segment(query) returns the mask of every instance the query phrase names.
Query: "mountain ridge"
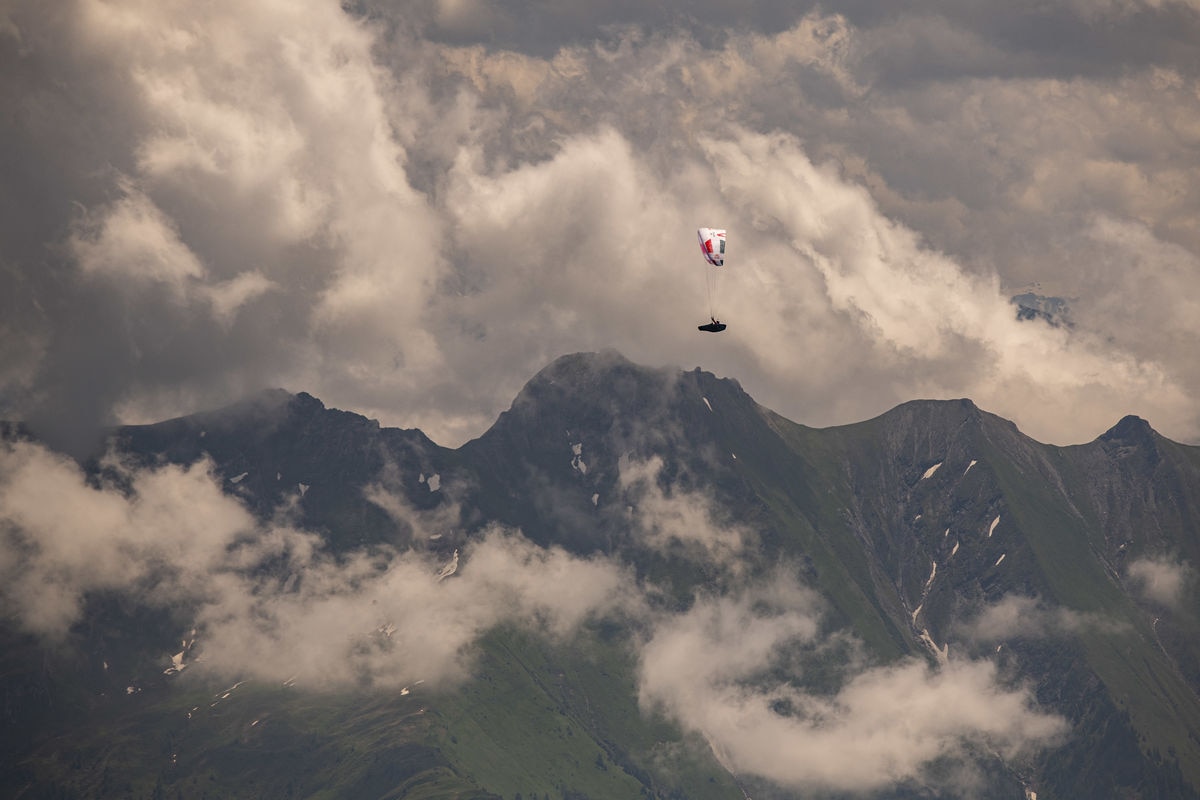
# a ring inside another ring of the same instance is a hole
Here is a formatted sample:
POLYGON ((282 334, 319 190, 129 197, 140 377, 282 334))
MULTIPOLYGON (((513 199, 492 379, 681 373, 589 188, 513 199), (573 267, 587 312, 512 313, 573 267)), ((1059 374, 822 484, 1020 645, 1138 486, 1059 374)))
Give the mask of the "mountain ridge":
MULTIPOLYGON (((734 591, 746 574, 766 580, 784 565, 828 604, 823 627, 852 633, 868 664, 898 666, 915 657, 937 669, 949 659, 986 660, 1072 725, 1066 744, 1018 764, 981 758, 999 787, 1024 787, 1042 797, 1105 796, 1155 797, 1157 789, 1193 797, 1200 782, 1200 620, 1179 594, 1192 591, 1185 565, 1200 563, 1200 448, 1171 442, 1138 417, 1127 416, 1088 443, 1063 447, 1038 443, 968 399, 910 401, 867 421, 825 428, 808 428, 759 405, 734 381, 698 369, 644 368, 611 351, 563 356, 536 373, 486 432, 455 449, 441 447, 416 429, 385 428, 361 415, 329 408, 311 395, 270 390, 226 409, 116 431, 111 446, 142 470, 208 459, 222 490, 266 521, 284 510, 339 558, 380 547, 447 560, 463 551, 462 571, 498 524, 540 547, 626 565, 642 584, 658 586, 659 614, 687 614, 710 595, 734 591), (1153 582, 1164 576, 1178 578, 1172 595, 1153 582), (383 496, 403 499, 402 513, 380 502, 383 496)), ((706 796, 696 785, 673 784, 638 753, 649 735, 687 740, 686 714, 672 733, 636 713, 636 664, 619 655, 628 634, 601 625, 591 664, 510 632, 486 638, 487 673, 536 707, 540 696, 558 713, 544 720, 597 749, 595 775, 572 772, 577 790, 605 774, 652 792, 706 796), (597 714, 600 698, 620 712, 597 714), (564 676, 546 684, 542 669, 564 676)), ((417 774, 477 789, 511 795, 509 771, 479 754, 504 752, 503 740, 467 734, 499 723, 468 710, 461 697, 488 697, 477 673, 458 700, 447 694, 426 700, 444 709, 423 735, 417 774)), ((844 663, 825 655, 791 679, 818 693, 839 690, 844 663)), ((550 744, 541 728, 528 732, 531 750, 509 756, 529 777, 538 773, 531 754, 550 744)), ((909 778, 887 796, 944 796, 946 790, 909 778)), ((742 775, 740 786, 768 796, 791 796, 768 778, 742 775)), ((34 774, 59 775, 33 750, 34 774)), ((99 481, 106 466, 98 458, 89 467, 99 481)))

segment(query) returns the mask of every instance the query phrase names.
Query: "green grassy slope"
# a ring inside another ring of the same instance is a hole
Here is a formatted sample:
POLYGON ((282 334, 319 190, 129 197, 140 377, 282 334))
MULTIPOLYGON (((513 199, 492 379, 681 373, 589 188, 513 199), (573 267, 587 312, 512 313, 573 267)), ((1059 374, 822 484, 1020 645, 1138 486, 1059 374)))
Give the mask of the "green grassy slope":
POLYGON ((438 689, 419 686, 404 694, 395 688, 328 693, 246 683, 236 687, 205 685, 185 675, 133 695, 106 698, 88 713, 64 713, 6 775, 5 796, 19 797, 408 798, 656 797, 729 798, 739 790, 702 745, 686 740, 677 728, 638 709, 632 652, 620 636, 590 631, 567 643, 552 643, 540 636, 509 628, 492 632, 479 645, 474 676, 463 686, 438 689))

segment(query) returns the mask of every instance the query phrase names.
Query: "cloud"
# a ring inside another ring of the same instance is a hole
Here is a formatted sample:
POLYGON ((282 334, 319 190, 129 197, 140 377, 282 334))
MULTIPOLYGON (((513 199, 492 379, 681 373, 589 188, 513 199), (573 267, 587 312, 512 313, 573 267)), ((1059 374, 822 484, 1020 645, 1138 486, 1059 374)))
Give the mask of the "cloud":
POLYGON ((726 597, 700 597, 687 613, 662 620, 641 652, 640 702, 664 712, 688 730, 704 736, 721 762, 735 773, 753 774, 787 786, 810 791, 872 792, 903 783, 933 781, 927 769, 936 760, 966 761, 973 748, 984 746, 1010 760, 1054 744, 1066 731, 1066 721, 1036 709, 1029 691, 1004 687, 990 662, 952 660, 938 670, 915 658, 884 666, 860 665, 833 688, 805 690, 774 677, 770 666, 786 663, 790 652, 818 641, 820 603, 789 579, 777 576, 773 582, 726 597))
MULTIPOLYGON (((239 548, 235 556, 225 550, 255 528, 254 519, 238 502, 222 494, 206 463, 128 474, 132 495, 127 498, 116 488, 92 489, 74 462, 34 444, 18 442, 0 450, 0 513, 4 529, 4 598, 24 627, 43 635, 61 638, 79 617, 88 592, 134 588, 159 605, 174 597, 189 601, 203 593, 202 585, 208 573, 231 565, 228 558, 254 558, 256 550, 239 548)), ((299 537, 294 543, 310 551, 312 539, 299 537)))
POLYGON ((620 606, 625 575, 612 563, 574 558, 559 549, 544 550, 513 534, 494 532, 465 549, 464 562, 451 579, 439 581, 435 566, 410 552, 383 559, 360 553, 340 562, 323 558, 301 566, 293 592, 270 586, 226 592, 200 611, 206 665, 224 672, 278 680, 293 676, 308 688, 342 684, 351 679, 394 685, 420 680, 440 686, 466 678, 472 647, 485 632, 502 623, 528 625, 552 635, 567 636, 589 617, 620 606), (346 620, 359 620, 359 624, 348 628, 346 620))
POLYGON ((86 416, 92 424, 111 421, 114 409, 162 404, 164 396, 189 404, 233 397, 258 386, 291 382, 316 391, 343 382, 357 385, 368 374, 372 388, 351 405, 369 411, 372 393, 391 394, 402 363, 404 384, 441 365, 437 345, 418 324, 440 265, 438 221, 404 177, 405 152, 394 135, 384 100, 391 80, 371 59, 372 32, 331 2, 302 10, 283 3, 131 6, 79 0, 68 15, 45 15, 25 5, 12 15, 27 41, 27 60, 37 63, 64 46, 63 59, 45 59, 46 80, 60 88, 29 96, 21 137, 87 128, 93 133, 89 146, 72 151, 72 172, 63 185, 26 183, 25 189, 62 194, 81 205, 62 205, 58 225, 69 225, 70 238, 50 255, 62 282, 33 288, 53 334, 29 393, 53 410, 37 415, 39 427, 53 428, 57 418, 86 416), (80 361, 100 365, 90 391, 81 386, 80 361), (103 101, 81 109, 74 92, 103 101), (122 119, 119 131, 89 115, 122 119))
MULTIPOLYGON (((521 625, 553 637, 568 638, 590 619, 615 612, 650 622, 637 643, 640 701, 704 736, 719 759, 732 770, 803 788, 866 791, 928 778, 924 768, 934 760, 965 760, 972 747, 983 744, 1010 759, 1053 742, 1063 723, 1034 709, 1026 692, 1003 687, 990 664, 954 661, 937 672, 917 660, 871 667, 851 636, 822 629, 824 602, 783 570, 722 596, 700 595, 686 612, 655 612, 628 570, 607 558, 578 558, 559 548, 540 548, 515 533, 493 528, 462 546, 454 576, 439 581, 441 562, 425 545, 404 552, 385 547, 331 555, 317 536, 288 524, 286 503, 271 522, 257 520, 236 497, 224 494, 209 462, 135 469, 110 457, 100 480, 87 478, 75 463, 36 444, 16 441, 0 449, 0 595, 6 615, 31 632, 50 639, 66 637, 95 592, 113 592, 150 607, 170 609, 184 626, 198 629, 198 644, 186 651, 189 671, 272 682, 292 680, 310 691, 363 683, 448 685, 468 677, 475 643, 498 625, 521 625)), ((702 556, 720 560, 733 543, 713 534, 709 517, 681 514, 689 498, 642 489, 647 519, 702 556)), ((417 527, 430 523, 376 486, 370 496, 417 527)), ((651 463, 630 470, 631 478, 649 482, 658 474, 651 463)), ((416 531, 413 539, 428 543, 428 531, 416 531)))
POLYGON ((1186 563, 1162 557, 1146 557, 1132 561, 1127 568, 1127 575, 1145 599, 1165 606, 1179 608, 1194 572, 1186 563))
POLYGON ((228 281, 208 287, 204 292, 212 305, 215 316, 227 323, 231 322, 243 306, 265 293, 280 287, 258 272, 249 271, 243 273, 228 281))
POLYGON ((931 1, 898 16, 858 2, 815 8, 762 0, 732 13, 727 5, 527 4, 420 2, 409 8, 320 2, 301 10, 280 2, 133 5, 79 0, 59 15, 22 1, 5 14, 4 89, 22 100, 0 125, 6 174, 0 228, 7 251, 0 306, 13 324, 0 348, 3 414, 34 417, 39 427, 96 427, 139 409, 181 414, 279 384, 455 445, 481 432, 533 372, 562 352, 616 348, 639 363, 695 365, 738 378, 760 402, 811 425, 853 422, 915 397, 971 397, 1043 441, 1086 441, 1129 412, 1178 440, 1200 437, 1189 281, 1200 249, 1200 180, 1190 146, 1198 123, 1193 60, 1181 44, 1200 22, 1185 3, 992 9, 931 1), (714 308, 731 324, 725 335, 698 339, 693 327, 710 312, 690 231, 703 220, 729 228, 731 253, 714 308), (1007 298, 1031 282, 1071 299, 1078 323, 1072 332, 1016 322, 1007 298))
POLYGON ((1125 627, 1124 623, 1119 623, 1097 615, 1049 605, 1036 598, 1022 595, 1007 595, 999 601, 983 608, 978 614, 955 627, 957 631, 971 640, 982 642, 994 642, 1016 638, 1036 639, 1072 635, 1087 630, 1113 631, 1125 627))
POLYGON ((75 256, 85 274, 102 275, 116 279, 162 283, 182 293, 188 280, 203 278, 206 269, 181 240, 172 223, 145 194, 137 190, 125 181, 123 197, 106 210, 96 222, 84 225, 71 242, 75 256))
POLYGON ((753 552, 755 538, 752 532, 730 522, 722 523, 716 521, 719 515, 712 502, 703 494, 662 487, 660 480, 664 466, 662 459, 657 457, 645 462, 635 462, 623 457, 620 464, 619 484, 633 511, 631 519, 637 528, 635 542, 665 555, 678 555, 698 563, 716 565, 737 577, 750 565, 747 555, 753 552))
POLYGON ((27 630, 49 639, 62 639, 82 617, 89 594, 107 591, 190 618, 198 629, 203 669, 226 675, 282 681, 292 677, 309 689, 366 680, 389 684, 424 680, 433 685, 465 678, 473 644, 489 629, 505 623, 528 626, 552 636, 568 636, 589 618, 637 602, 624 569, 604 559, 578 559, 557 548, 541 549, 516 534, 496 529, 464 547, 461 564, 453 579, 439 581, 435 557, 422 551, 358 551, 338 556, 328 553, 317 536, 278 521, 262 524, 235 498, 224 494, 209 462, 135 470, 110 459, 107 465, 120 481, 93 486, 73 462, 38 445, 19 441, 0 450, 0 595, 6 613, 27 630))

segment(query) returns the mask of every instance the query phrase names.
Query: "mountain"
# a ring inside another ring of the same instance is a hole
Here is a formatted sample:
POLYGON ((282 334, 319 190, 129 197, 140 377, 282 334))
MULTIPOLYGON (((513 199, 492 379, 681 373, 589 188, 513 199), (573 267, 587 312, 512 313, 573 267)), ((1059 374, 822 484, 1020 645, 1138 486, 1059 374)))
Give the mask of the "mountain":
POLYGON ((1132 416, 1086 445, 1043 445, 967 400, 910 402, 867 422, 817 430, 760 407, 736 382, 701 371, 645 368, 611 353, 565 355, 534 376, 486 434, 456 449, 325 405, 309 395, 272 391, 223 410, 114 431, 109 450, 76 467, 46 456, 17 425, 5 425, 0 504, 8 551, 1 566, 12 587, 6 599, 0 669, 6 723, 0 784, 11 797, 852 797, 1200 797, 1200 610, 1192 565, 1200 564, 1200 448, 1172 443, 1132 416), (71 523, 72 537, 110 531, 83 566, 38 540, 71 523), (26 472, 58 493, 25 511, 26 472), (45 619, 63 604, 59 629, 45 619))
POLYGON ((1027 292, 1012 296, 1009 301, 1017 307, 1017 318, 1023 321, 1040 320, 1054 327, 1073 327, 1069 303, 1065 298, 1041 295, 1035 292, 1027 292))

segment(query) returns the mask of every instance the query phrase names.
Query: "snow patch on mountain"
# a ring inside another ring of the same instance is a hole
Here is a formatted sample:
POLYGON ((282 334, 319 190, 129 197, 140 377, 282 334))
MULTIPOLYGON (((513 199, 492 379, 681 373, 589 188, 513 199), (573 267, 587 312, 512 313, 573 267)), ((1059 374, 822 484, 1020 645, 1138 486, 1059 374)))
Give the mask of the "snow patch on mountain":
POLYGON ((588 470, 588 466, 582 457, 583 443, 576 443, 571 445, 573 456, 571 463, 572 468, 585 476, 588 470))
POLYGON ((919 615, 929 594, 933 582, 936 576, 938 565, 936 561, 933 561, 930 573, 924 585, 921 598, 921 601, 911 615, 912 623, 915 627, 919 615))
POLYGON ((452 557, 450 561, 442 567, 437 576, 437 581, 440 582, 451 576, 457 571, 459 564, 459 550, 455 549, 452 557))

